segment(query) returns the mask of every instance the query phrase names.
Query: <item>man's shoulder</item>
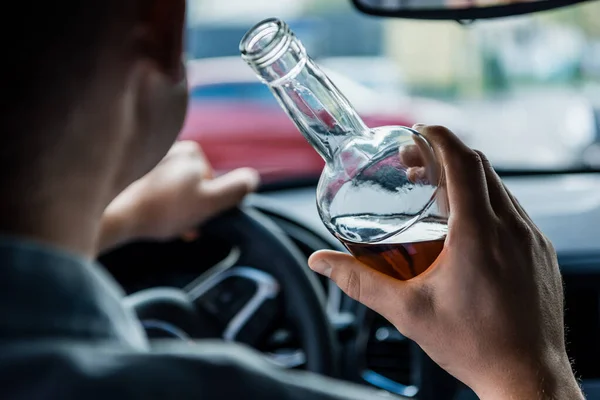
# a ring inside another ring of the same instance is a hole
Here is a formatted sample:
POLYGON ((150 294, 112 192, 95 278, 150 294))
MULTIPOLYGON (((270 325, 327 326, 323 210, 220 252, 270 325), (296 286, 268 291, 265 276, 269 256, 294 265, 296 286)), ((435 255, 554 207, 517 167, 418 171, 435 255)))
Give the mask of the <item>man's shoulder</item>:
POLYGON ((249 392, 266 399, 275 398, 261 393, 260 366, 264 361, 254 356, 250 350, 240 346, 214 342, 198 344, 166 343, 156 351, 148 352, 137 351, 106 343, 75 342, 58 343, 37 342, 24 346, 19 345, 5 350, 0 360, 0 370, 7 382, 15 383, 15 398, 99 399, 106 400, 117 398, 140 399, 230 399, 245 398, 249 392), (30 384, 23 386, 26 379, 30 384))
POLYGON ((116 398, 143 399, 178 399, 197 398, 200 393, 203 399, 219 398, 217 389, 221 387, 228 388, 227 382, 238 379, 245 372, 237 360, 247 357, 248 351, 238 346, 226 346, 216 343, 207 343, 200 352, 193 345, 171 345, 155 353, 131 350, 111 343, 80 341, 48 341, 38 340, 0 345, 0 372, 2 376, 3 398, 94 399, 110 400, 116 398), (205 349, 211 351, 203 355, 205 349))
POLYGON ((232 399, 245 398, 249 394, 255 394, 248 398, 283 399, 287 397, 270 397, 265 378, 261 380, 260 365, 263 361, 247 349, 241 346, 212 342, 202 344, 166 343, 151 353, 121 351, 117 350, 105 351, 100 356, 106 361, 101 363, 94 362, 93 368, 98 368, 100 363, 105 370, 100 379, 92 375, 87 378, 92 386, 102 387, 102 391, 109 395, 116 393, 126 394, 129 398, 182 399, 232 399))
POLYGON ((0 370, 11 370, 10 375, 18 379, 28 377, 31 383, 32 371, 30 366, 36 365, 36 380, 41 384, 31 384, 27 387, 15 386, 19 391, 14 397, 28 398, 95 399, 127 398, 132 399, 212 399, 229 400, 250 398, 255 399, 299 400, 308 398, 318 400, 349 399, 381 399, 374 392, 358 386, 340 383, 311 374, 287 371, 278 368, 252 350, 237 345, 220 342, 203 342, 196 344, 175 343, 162 345, 155 353, 129 351, 115 346, 70 343, 58 346, 42 346, 7 357, 0 364, 0 370), (24 393, 23 390, 35 390, 35 393, 24 393))

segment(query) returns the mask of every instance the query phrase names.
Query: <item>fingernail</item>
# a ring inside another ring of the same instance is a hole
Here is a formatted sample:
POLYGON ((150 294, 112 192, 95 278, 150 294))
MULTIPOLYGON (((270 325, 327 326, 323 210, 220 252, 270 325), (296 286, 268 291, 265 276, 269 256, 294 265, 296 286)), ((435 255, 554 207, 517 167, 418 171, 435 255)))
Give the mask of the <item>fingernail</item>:
POLYGON ((414 124, 412 128, 413 129, 418 131, 420 129, 426 126, 427 125, 420 123, 416 123, 418 124, 414 124))
POLYGON ((331 276, 332 266, 327 262, 323 260, 320 260, 310 263, 310 267, 313 271, 318 273, 324 276, 329 278, 331 276))

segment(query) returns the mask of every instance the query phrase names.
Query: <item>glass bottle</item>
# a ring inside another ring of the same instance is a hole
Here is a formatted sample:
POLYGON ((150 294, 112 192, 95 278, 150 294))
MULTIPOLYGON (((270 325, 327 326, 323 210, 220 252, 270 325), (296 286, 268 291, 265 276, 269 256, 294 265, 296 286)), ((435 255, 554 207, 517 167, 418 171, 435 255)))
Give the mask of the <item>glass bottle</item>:
POLYGON ((442 251, 447 231, 447 207, 442 207, 443 190, 439 188, 443 178, 431 146, 421 134, 407 127, 391 126, 369 129, 351 104, 307 54, 302 44, 283 20, 272 18, 261 22, 249 30, 239 44, 242 57, 268 87, 300 131, 326 162, 317 190, 317 206, 321 219, 330 232, 338 238, 354 256, 369 266, 398 279, 408 280, 425 271, 442 251))

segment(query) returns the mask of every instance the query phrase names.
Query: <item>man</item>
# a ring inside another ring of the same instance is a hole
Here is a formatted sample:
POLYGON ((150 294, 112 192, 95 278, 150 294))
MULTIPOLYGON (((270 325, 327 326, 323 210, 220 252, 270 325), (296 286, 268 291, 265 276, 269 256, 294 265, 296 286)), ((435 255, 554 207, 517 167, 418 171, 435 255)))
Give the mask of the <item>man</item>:
MULTIPOLYGON (((314 375, 279 370, 248 350, 232 345, 205 343, 152 354, 137 321, 121 304, 121 292, 93 261, 98 249, 116 244, 133 236, 166 237, 188 227, 189 216, 199 221, 220 207, 214 205, 226 197, 236 201, 256 184, 255 174, 244 170, 221 180, 210 180, 197 150, 177 148, 152 173, 146 175, 163 157, 181 127, 186 107, 186 85, 181 61, 185 0, 61 0, 53 2, 12 2, 11 21, 23 28, 17 34, 2 24, 4 58, 0 68, 4 79, 0 125, 5 137, 0 152, 0 232, 0 349, 1 395, 3 399, 59 398, 64 399, 148 398, 199 399, 375 399, 388 397, 358 386, 334 382, 314 375), (169 214, 172 205, 180 205, 184 213, 169 214), (182 165, 190 170, 178 180, 182 165)), ((415 341, 444 368, 475 390, 482 399, 582 399, 565 352, 562 310, 562 288, 554 251, 481 155, 465 147, 454 135, 441 127, 418 127, 432 143, 444 165, 451 214, 450 229, 445 250, 431 270, 410 282, 400 282, 373 271, 344 254, 321 252, 310 258, 312 268, 336 281, 345 292, 379 312, 415 341)))

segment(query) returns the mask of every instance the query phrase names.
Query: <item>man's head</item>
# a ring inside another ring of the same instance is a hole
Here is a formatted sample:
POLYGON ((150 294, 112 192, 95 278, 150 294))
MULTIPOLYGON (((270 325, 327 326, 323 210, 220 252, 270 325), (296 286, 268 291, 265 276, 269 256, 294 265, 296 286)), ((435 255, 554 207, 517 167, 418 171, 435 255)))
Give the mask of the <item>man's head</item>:
POLYGON ((187 100, 185 74, 181 64, 185 6, 185 0, 67 0, 39 1, 13 2, 3 14, 12 21, 5 21, 0 29, 3 55, 0 67, 0 79, 4 79, 0 101, 0 130, 3 139, 0 148, 0 185, 3 195, 0 199, 0 231, 11 234, 15 225, 27 224, 27 218, 41 218, 32 211, 52 208, 45 215, 59 215, 58 208, 71 207, 72 212, 98 213, 120 190, 154 166, 166 152, 176 137, 184 118, 187 100))

